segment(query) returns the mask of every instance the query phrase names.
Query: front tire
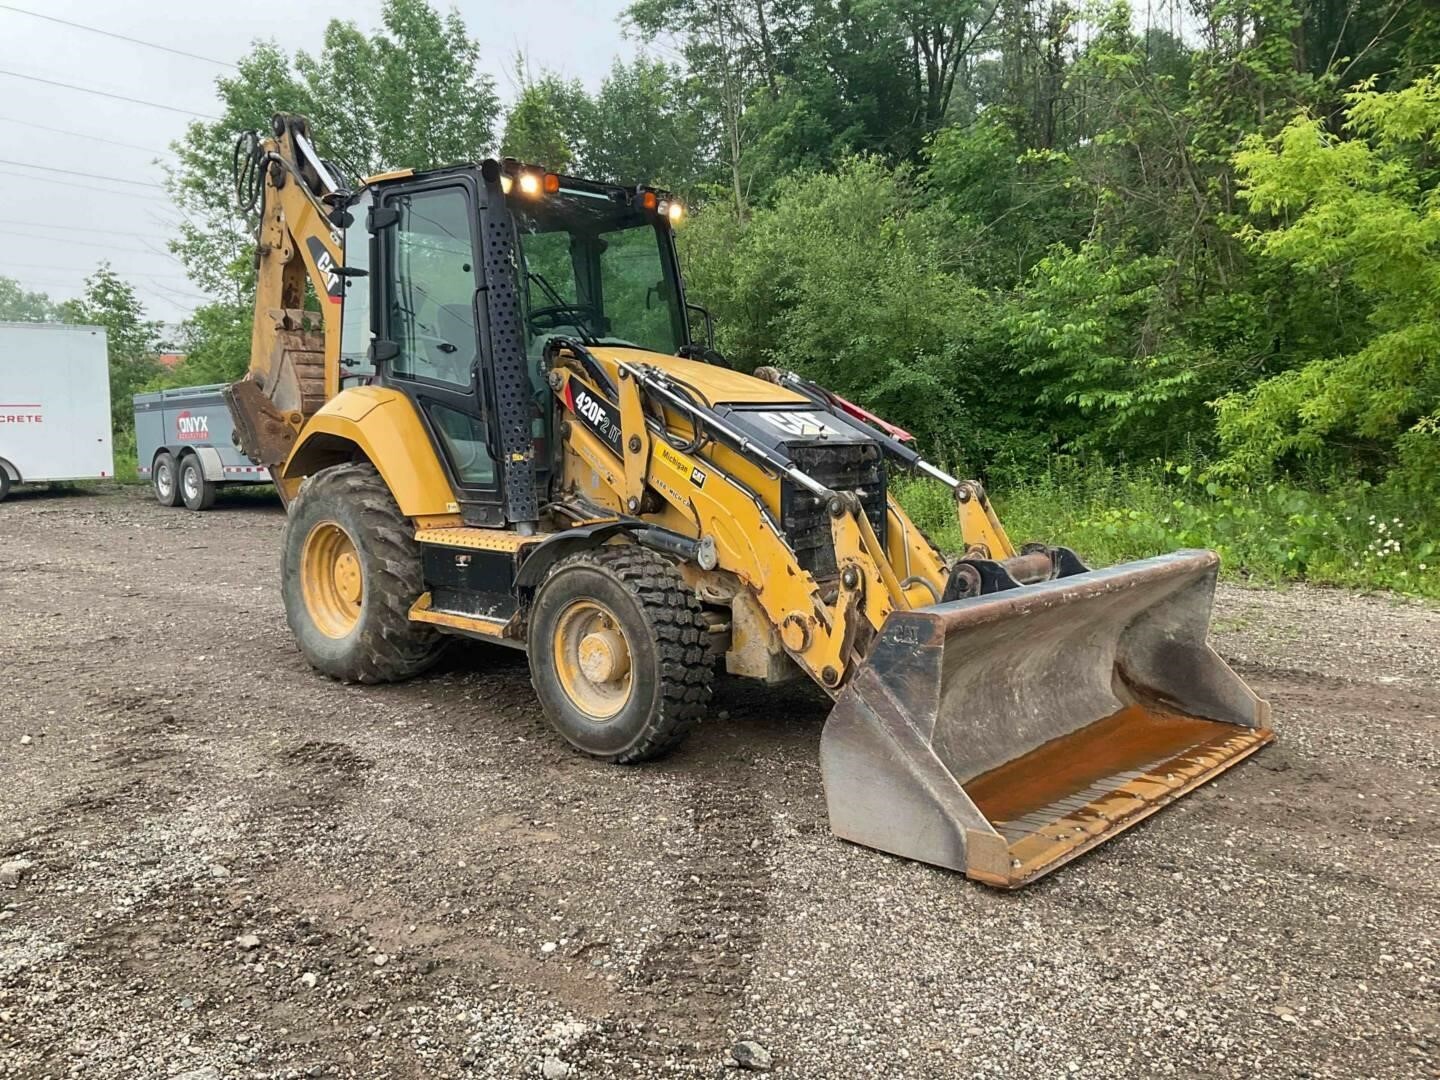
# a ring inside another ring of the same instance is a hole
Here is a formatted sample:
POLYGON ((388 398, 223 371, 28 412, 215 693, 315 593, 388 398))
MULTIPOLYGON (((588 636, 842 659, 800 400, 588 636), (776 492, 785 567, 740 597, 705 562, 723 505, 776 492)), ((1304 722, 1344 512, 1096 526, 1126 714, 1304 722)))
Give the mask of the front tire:
POLYGON ((420 548, 413 538, 413 529, 372 464, 353 462, 324 469, 310 477, 290 505, 285 528, 282 585, 287 620, 307 661, 320 672, 345 682, 380 683, 406 680, 435 664, 447 640, 432 629, 409 619, 409 610, 425 590, 420 548))
POLYGON ((203 467, 197 455, 190 454, 182 458, 179 469, 179 486, 180 497, 187 509, 198 512, 207 510, 213 506, 216 496, 217 484, 205 478, 203 467))
POLYGON ((670 563, 646 548, 625 545, 605 547, 560 561, 541 585, 531 610, 527 636, 531 679, 551 725, 572 745, 591 756, 627 765, 664 755, 684 740, 710 700, 712 669, 699 622, 700 603, 670 563))
POLYGON ((169 452, 162 452, 155 458, 152 468, 152 487, 157 503, 163 507, 174 508, 180 504, 180 492, 175 460, 169 452))

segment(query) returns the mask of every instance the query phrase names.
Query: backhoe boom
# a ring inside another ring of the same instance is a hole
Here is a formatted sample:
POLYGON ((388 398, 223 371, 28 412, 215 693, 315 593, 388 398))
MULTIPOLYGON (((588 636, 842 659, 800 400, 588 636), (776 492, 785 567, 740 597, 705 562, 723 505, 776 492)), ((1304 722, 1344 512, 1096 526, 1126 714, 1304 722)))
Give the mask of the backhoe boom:
POLYGON ((242 449, 252 460, 273 470, 285 461, 304 423, 339 392, 341 313, 346 285, 341 228, 345 196, 327 167, 315 153, 304 118, 277 113, 270 138, 243 140, 236 152, 245 156, 245 167, 238 176, 252 186, 249 195, 259 215, 255 260, 256 282, 250 365, 246 378, 226 391, 242 449), (307 284, 312 285, 320 311, 307 310, 307 284))

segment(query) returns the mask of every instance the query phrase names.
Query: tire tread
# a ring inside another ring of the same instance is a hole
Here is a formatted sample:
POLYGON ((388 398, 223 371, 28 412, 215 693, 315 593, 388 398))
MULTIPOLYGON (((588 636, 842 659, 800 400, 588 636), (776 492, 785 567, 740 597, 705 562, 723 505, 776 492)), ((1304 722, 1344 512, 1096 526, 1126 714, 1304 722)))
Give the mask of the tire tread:
POLYGON ((372 684, 404 681, 433 665, 447 643, 443 635, 408 618, 414 599, 426 590, 419 549, 406 520, 375 467, 366 461, 329 467, 308 478, 298 498, 311 502, 321 499, 343 501, 358 507, 360 522, 370 544, 379 588, 367 579, 366 597, 375 616, 363 626, 358 659, 344 672, 320 669, 340 681, 372 684))
POLYGON ((560 560, 550 571, 550 577, 568 566, 580 564, 606 569, 637 599, 652 630, 660 671, 658 708, 653 710, 642 739, 621 753, 607 759, 620 764, 631 764, 665 756, 687 738, 696 721, 704 715, 711 693, 713 670, 700 621, 701 604, 671 563, 653 550, 631 544, 607 546, 560 560))

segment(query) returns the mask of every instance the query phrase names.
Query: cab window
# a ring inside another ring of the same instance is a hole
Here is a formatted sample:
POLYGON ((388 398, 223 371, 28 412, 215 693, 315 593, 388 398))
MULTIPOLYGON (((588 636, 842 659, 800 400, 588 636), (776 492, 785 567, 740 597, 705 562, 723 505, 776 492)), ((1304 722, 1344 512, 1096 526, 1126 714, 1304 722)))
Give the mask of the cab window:
POLYGON ((396 201, 400 215, 395 238, 394 279, 390 293, 390 336, 400 350, 391 367, 396 376, 422 379, 468 388, 473 382, 478 346, 475 313, 475 294, 479 284, 472 235, 473 219, 466 190, 457 186, 410 193, 396 201))

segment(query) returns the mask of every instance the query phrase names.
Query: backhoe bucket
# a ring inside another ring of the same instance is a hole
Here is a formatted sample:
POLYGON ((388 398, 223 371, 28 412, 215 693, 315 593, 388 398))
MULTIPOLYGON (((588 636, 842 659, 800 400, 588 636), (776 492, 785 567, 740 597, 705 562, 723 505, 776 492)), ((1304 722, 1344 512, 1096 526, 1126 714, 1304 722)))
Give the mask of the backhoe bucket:
POLYGON ((892 615, 830 714, 821 739, 821 764, 833 832, 857 843, 965 873, 1001 889, 1023 886, 1135 823, 1235 764, 1271 740, 1268 708, 1205 642, 1219 561, 1213 551, 1182 552, 892 615))

